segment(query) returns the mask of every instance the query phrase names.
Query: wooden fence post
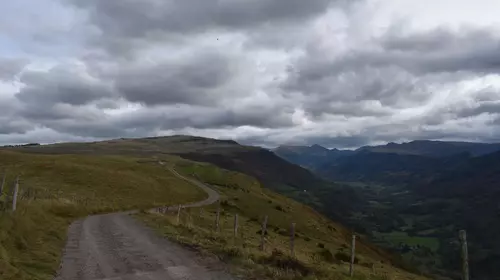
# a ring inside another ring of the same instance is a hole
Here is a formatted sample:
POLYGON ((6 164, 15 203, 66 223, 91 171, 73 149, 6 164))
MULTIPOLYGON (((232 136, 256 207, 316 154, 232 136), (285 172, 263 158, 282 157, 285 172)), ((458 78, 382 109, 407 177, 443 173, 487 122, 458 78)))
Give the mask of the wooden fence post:
POLYGON ((459 237, 461 245, 462 268, 462 280, 469 280, 469 276, 468 257, 468 248, 467 244, 466 231, 464 230, 460 230, 459 233, 459 237))
POLYGON ((235 214, 234 221, 234 237, 237 237, 238 229, 238 214, 235 214))
POLYGON ((291 225, 290 246, 290 251, 292 256, 294 256, 294 247, 295 231, 295 225, 297 224, 293 223, 291 225))
POLYGON ((265 247, 265 235, 267 230, 267 226, 268 216, 266 215, 262 224, 261 233, 261 237, 260 250, 263 251, 264 251, 265 247))
POLYGON ((4 187, 5 186, 6 176, 6 172, 4 172, 2 182, 0 186, 0 197, 3 193, 4 187))
POLYGON ((17 205, 17 199, 19 187, 19 177, 17 177, 16 180, 13 192, 12 209, 13 212, 16 211, 17 205))
POLYGON ((181 205, 178 206, 177 217, 177 223, 179 226, 180 222, 180 219, 181 205))
POLYGON ((356 235, 352 235, 351 253, 350 271, 350 277, 353 277, 354 271, 355 253, 355 247, 356 239, 356 235))
POLYGON ((216 232, 219 232, 220 230, 219 220, 220 218, 220 204, 217 209, 216 216, 215 226, 216 232))

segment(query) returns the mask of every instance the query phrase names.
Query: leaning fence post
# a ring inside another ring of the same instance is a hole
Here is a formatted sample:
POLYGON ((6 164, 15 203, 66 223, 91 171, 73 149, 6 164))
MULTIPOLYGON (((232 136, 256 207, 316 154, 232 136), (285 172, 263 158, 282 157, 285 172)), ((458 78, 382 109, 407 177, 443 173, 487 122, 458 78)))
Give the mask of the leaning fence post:
POLYGON ((3 191, 6 179, 6 172, 4 172, 2 182, 0 186, 0 197, 3 193, 3 191))
POLYGON ((17 205, 17 198, 19 186, 19 177, 17 177, 16 180, 13 192, 12 209, 13 212, 16 211, 17 205))
POLYGON ((266 231, 267 226, 268 216, 266 215, 262 224, 261 233, 261 237, 260 250, 263 251, 264 251, 265 247, 265 237, 266 231))
POLYGON ((466 231, 464 230, 460 230, 459 233, 459 237, 461 245, 462 266, 462 280, 469 280, 469 276, 468 257, 468 248, 467 244, 466 231))
POLYGON ((290 251, 292 256, 294 256, 294 245, 295 229, 295 225, 297 224, 293 223, 291 225, 290 245, 290 251))
POLYGON ((350 271, 350 276, 353 277, 354 271, 355 253, 355 247, 356 239, 356 235, 352 235, 351 253, 350 271))
POLYGON ((219 232, 220 230, 219 220, 220 218, 220 204, 217 209, 216 216, 215 226, 216 228, 216 232, 219 232))
POLYGON ((237 237, 238 229, 238 214, 235 214, 234 221, 234 237, 237 237))
POLYGON ((181 205, 178 206, 177 217, 177 224, 180 224, 180 219, 181 205))

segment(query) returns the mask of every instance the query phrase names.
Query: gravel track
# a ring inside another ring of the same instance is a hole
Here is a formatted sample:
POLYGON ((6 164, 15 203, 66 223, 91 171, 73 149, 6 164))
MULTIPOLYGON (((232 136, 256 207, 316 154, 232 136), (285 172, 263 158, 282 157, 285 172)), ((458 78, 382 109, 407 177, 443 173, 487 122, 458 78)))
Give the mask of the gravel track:
MULTIPOLYGON (((194 252, 185 249, 159 236, 129 215, 138 211, 124 212, 90 216, 71 224, 68 231, 68 238, 59 271, 54 280, 161 280, 211 280, 230 280, 234 279, 221 268, 225 267, 219 263, 213 263, 209 265, 194 252)), ((201 182, 185 177, 170 169, 173 174, 200 187, 208 193, 208 198, 199 202, 183 205, 181 207, 197 207, 209 205, 219 200, 219 194, 201 182)))

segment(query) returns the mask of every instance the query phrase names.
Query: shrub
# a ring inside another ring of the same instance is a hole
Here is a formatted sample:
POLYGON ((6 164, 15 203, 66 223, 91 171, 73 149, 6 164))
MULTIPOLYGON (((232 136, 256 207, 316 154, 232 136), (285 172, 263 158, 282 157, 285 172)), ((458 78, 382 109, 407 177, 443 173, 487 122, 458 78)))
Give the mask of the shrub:
POLYGON ((337 252, 336 252, 334 256, 335 258, 336 259, 340 261, 346 262, 350 262, 350 256, 344 252, 343 251, 339 251, 337 252))
POLYGON ((278 205, 274 207, 276 208, 275 209, 282 212, 285 212, 285 210, 282 206, 278 205))
POLYGON ((286 236, 290 235, 289 234, 287 230, 281 229, 277 232, 279 235, 286 236))
POLYGON ((283 252, 277 249, 273 249, 271 255, 266 257, 259 258, 259 263, 273 266, 282 270, 293 270, 299 273, 303 276, 308 275, 312 273, 312 269, 308 267, 304 264, 295 258, 284 254, 283 252))
POLYGON ((241 257, 243 255, 240 249, 235 247, 227 247, 221 250, 223 251, 220 252, 220 256, 223 261, 227 261, 233 259, 241 257))
POLYGON ((331 252, 331 251, 325 248, 324 248, 320 250, 316 253, 322 260, 323 260, 327 262, 332 263, 336 260, 334 256, 331 252))
MULTIPOLYGON (((345 252, 343 251, 338 251, 334 256, 337 260, 345 262, 350 262, 351 260, 351 256, 345 252)), ((355 256, 354 262, 356 265, 359 261, 357 257, 356 258, 355 256)))
MULTIPOLYGON (((256 233, 256 234, 261 235, 262 235, 262 230, 258 230, 256 233)), ((268 235, 268 231, 266 230, 264 233, 265 237, 266 236, 268 235)))

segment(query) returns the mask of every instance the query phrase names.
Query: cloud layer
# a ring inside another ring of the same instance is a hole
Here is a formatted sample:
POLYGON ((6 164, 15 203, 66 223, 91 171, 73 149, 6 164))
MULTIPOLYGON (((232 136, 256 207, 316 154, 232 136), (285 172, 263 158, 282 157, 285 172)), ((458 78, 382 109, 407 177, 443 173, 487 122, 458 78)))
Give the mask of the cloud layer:
MULTIPOLYGON (((351 148, 369 144, 420 139, 500 141, 500 39, 496 17, 478 16, 465 0, 455 1, 447 17, 441 18, 435 14, 451 5, 445 0, 437 0, 436 9, 420 6, 416 0, 404 0, 403 8, 398 0, 310 0, 239 0, 235 1, 191 0, 187 1, 131 0, 87 1, 65 0, 23 0, 18 3, 1 3, 0 9, 8 15, 0 28, 0 60, 0 144, 35 142, 81 141, 125 137, 142 137, 155 135, 192 134, 220 138, 232 138, 246 144, 273 146, 281 144, 320 144, 330 147, 351 148)), ((500 6, 494 1, 481 0, 474 8, 488 13, 500 6)))

